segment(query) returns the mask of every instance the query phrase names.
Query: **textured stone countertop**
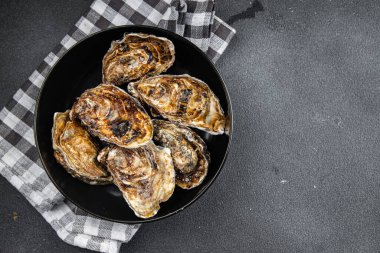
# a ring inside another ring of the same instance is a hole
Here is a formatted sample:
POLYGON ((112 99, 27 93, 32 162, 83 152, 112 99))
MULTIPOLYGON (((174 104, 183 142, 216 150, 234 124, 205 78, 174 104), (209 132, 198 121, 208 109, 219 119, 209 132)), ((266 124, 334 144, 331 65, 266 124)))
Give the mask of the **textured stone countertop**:
MULTIPOLYGON (((341 252, 379 252, 380 246, 380 3, 376 0, 302 0, 281 0, 243 1, 217 0, 217 14, 237 28, 237 35, 217 65, 228 87, 232 99, 235 119, 235 133, 232 148, 223 170, 215 183, 203 197, 185 211, 168 219, 144 225, 129 244, 122 246, 122 252, 341 252)), ((0 107, 4 104, 76 21, 92 0, 22 1, 0 1, 0 107)), ((71 252, 87 252, 61 242, 53 230, 29 204, 4 178, 0 177, 0 252, 71 252), (14 211, 18 216, 16 220, 12 218, 14 211)))

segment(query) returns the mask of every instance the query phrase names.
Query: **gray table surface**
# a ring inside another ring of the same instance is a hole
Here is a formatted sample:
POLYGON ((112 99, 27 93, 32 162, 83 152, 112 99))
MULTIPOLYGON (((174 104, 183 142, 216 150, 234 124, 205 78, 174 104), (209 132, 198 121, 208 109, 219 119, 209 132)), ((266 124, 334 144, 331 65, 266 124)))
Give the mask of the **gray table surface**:
MULTIPOLYGON (((235 134, 231 152, 223 170, 217 181, 203 197, 188 209, 168 219, 143 226, 130 243, 122 246, 122 252, 230 252, 234 250, 246 252, 378 252, 380 248, 380 46, 380 1, 327 0, 264 0, 260 2, 217 0, 217 14, 234 25, 238 33, 217 66, 225 80, 232 98, 235 117, 235 134)), ((92 0, 26 1, 0 1, 0 107, 4 104, 76 21, 92 0)), ((0 252, 71 252, 87 252, 85 250, 70 246, 61 241, 53 230, 29 204, 4 178, 0 177, 0 252), (16 221, 11 218, 14 211, 19 215, 16 221)))

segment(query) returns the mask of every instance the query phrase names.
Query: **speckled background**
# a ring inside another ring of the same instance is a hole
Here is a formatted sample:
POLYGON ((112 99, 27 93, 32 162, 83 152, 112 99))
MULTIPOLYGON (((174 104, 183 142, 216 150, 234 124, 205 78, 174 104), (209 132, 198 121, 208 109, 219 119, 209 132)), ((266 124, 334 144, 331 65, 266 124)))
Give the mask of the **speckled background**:
MULTIPOLYGON (((380 25, 380 1, 374 0, 307 0, 299 1, 281 0, 243 1, 217 0, 217 14, 235 27, 238 33, 217 66, 226 82, 232 99, 235 119, 235 133, 231 152, 219 178, 202 198, 184 212, 162 221, 144 225, 129 244, 121 246, 123 252, 378 252, 380 248, 380 25)), ((10 97, 77 20, 92 0, 26 1, 0 1, 0 106, 4 105, 10 97)), ((0 177, 0 252, 78 252, 87 251, 64 244, 45 221, 7 181, 0 177)))

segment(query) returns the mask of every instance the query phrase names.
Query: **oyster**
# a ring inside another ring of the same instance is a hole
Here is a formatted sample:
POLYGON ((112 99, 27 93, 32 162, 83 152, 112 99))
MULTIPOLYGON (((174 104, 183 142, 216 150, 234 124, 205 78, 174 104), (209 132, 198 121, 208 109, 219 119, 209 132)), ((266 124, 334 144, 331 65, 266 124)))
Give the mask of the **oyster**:
POLYGON ((111 47, 103 58, 103 67, 102 71, 103 75, 103 82, 118 85, 147 76, 157 75, 165 71, 173 65, 175 57, 174 45, 171 41, 165 38, 139 33, 132 33, 128 34, 125 34, 122 40, 112 42, 111 47))
POLYGON ((200 80, 188 75, 162 75, 148 78, 137 82, 130 83, 127 90, 134 96, 150 106, 157 112, 169 120, 178 122, 184 125, 194 127, 208 132, 212 134, 224 134, 225 119, 224 114, 218 99, 208 86, 207 84, 200 80))
POLYGON ((156 144, 170 149, 176 174, 176 184, 183 189, 191 189, 201 184, 207 174, 210 157, 205 142, 195 132, 188 128, 177 124, 162 120, 153 120, 154 132, 153 140, 154 140, 156 144))
POLYGON ((71 175, 89 184, 107 184, 112 182, 112 178, 106 169, 102 167, 100 163, 96 159, 98 154, 99 148, 88 133, 78 122, 70 121, 68 116, 69 112, 67 111, 63 113, 57 112, 54 116, 54 122, 52 132, 52 139, 55 158, 71 175))
POLYGON ((114 178, 114 182, 121 191, 125 200, 138 217, 145 218, 153 217, 157 213, 160 208, 160 203, 168 200, 173 193, 175 186, 175 172, 169 149, 157 147, 152 143, 150 143, 146 146, 134 149, 126 149, 116 146, 110 146, 105 148, 99 153, 98 158, 99 162, 105 164, 114 178))
POLYGON ((108 84, 102 84, 94 88, 86 90, 77 100, 74 104, 70 113, 70 119, 79 118, 84 126, 86 126, 89 132, 93 135, 98 137, 102 140, 126 148, 135 148, 144 145, 152 139, 153 131, 152 123, 150 118, 138 101, 121 89, 115 86, 108 84))

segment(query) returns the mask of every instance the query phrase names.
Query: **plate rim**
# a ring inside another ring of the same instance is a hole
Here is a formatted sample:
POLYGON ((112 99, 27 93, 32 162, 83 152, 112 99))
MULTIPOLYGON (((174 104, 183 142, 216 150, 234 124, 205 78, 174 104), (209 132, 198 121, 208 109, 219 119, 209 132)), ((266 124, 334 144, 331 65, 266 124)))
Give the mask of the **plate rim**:
POLYGON ((71 47, 56 61, 48 72, 41 86, 36 99, 34 114, 33 132, 35 143, 42 166, 51 181, 61 194, 72 203, 79 208, 87 213, 92 215, 98 218, 114 222, 126 224, 139 224, 152 222, 165 219, 182 211, 190 206, 204 195, 205 193, 211 186, 219 175, 223 167, 228 156, 233 138, 233 112, 231 99, 226 85, 215 65, 202 50, 189 40, 171 31, 157 27, 145 25, 122 25, 100 30, 86 36, 71 47), (201 54, 211 66, 213 71, 216 73, 222 84, 223 89, 226 96, 229 125, 228 134, 226 133, 228 137, 228 145, 221 163, 214 176, 210 181, 196 196, 183 206, 176 210, 159 217, 152 217, 148 219, 144 219, 137 221, 132 221, 115 219, 103 216, 88 210, 81 205, 71 199, 57 184, 47 168, 47 167, 41 153, 38 141, 37 130, 37 123, 39 116, 38 111, 40 104, 40 99, 46 83, 54 69, 69 52, 87 40, 97 35, 111 30, 124 29, 130 29, 128 28, 141 29, 150 29, 165 33, 168 33, 175 37, 181 41, 188 44, 201 54))

